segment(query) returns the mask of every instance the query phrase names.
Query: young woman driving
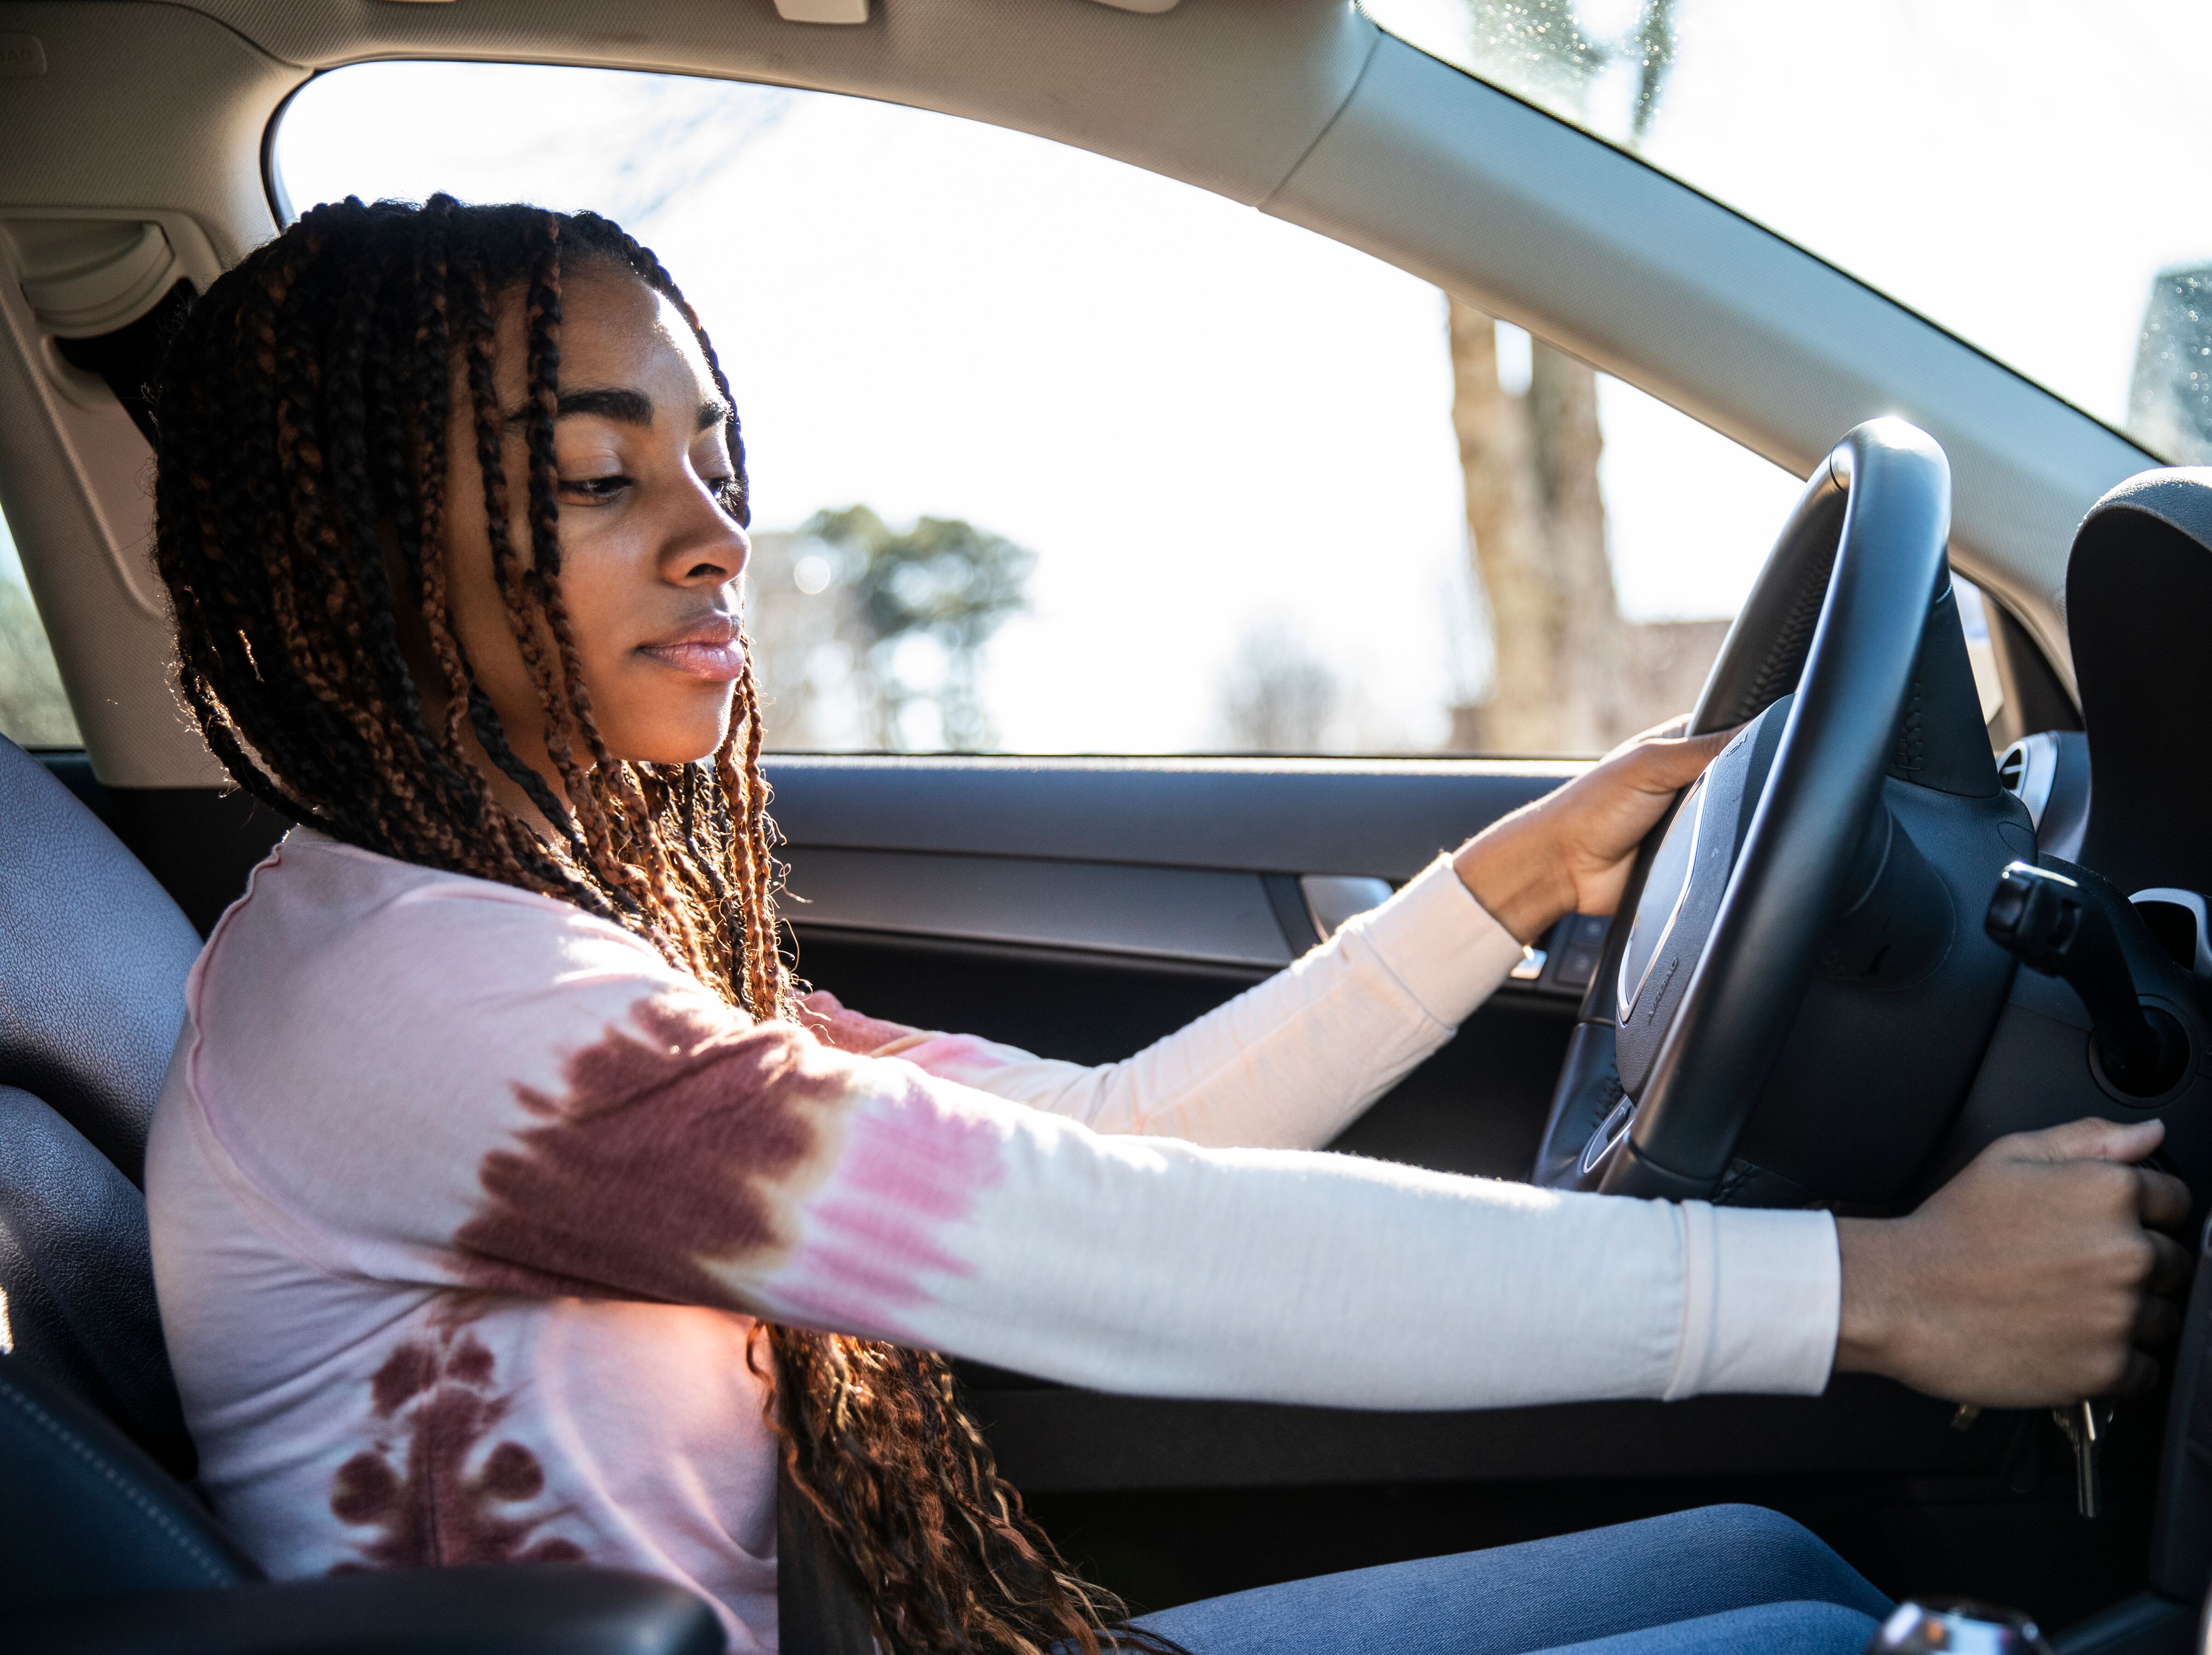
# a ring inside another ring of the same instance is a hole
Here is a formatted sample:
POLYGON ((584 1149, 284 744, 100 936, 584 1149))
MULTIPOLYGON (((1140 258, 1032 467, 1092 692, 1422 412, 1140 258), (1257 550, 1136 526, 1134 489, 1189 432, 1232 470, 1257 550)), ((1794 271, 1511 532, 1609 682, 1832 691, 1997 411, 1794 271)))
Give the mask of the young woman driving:
POLYGON ((1133 1629, 1058 1561, 960 1409, 939 1350, 1110 1391, 1407 1409, 1752 1390, 1812 1394, 1847 1367, 1990 1405, 2057 1403, 2142 1378, 2172 1317, 2181 1186, 2136 1167, 2159 1130, 2090 1122, 1996 1144, 1911 1217, 1881 1222, 1564 1195, 1314 1153, 1468 1016, 1556 915, 1613 907, 1636 845, 1719 742, 1647 737, 1462 846, 1291 968, 1128 1061, 1093 1070, 872 1019, 794 986, 779 955, 758 714, 738 619, 747 489, 731 394, 698 321, 654 258, 605 219, 439 199, 320 207, 216 283, 176 336, 159 387, 158 560, 174 606, 184 698, 239 785, 299 822, 210 939, 149 1149, 148 1189, 162 1312, 207 1493, 273 1573, 577 1558, 660 1573, 714 1601, 738 1649, 775 1647, 778 1461, 860 1585, 886 1651, 1225 1650, 1488 1650, 1857 1648, 1884 1600, 1802 1530, 1741 1507, 1279 1588, 1167 1612, 1133 1629))

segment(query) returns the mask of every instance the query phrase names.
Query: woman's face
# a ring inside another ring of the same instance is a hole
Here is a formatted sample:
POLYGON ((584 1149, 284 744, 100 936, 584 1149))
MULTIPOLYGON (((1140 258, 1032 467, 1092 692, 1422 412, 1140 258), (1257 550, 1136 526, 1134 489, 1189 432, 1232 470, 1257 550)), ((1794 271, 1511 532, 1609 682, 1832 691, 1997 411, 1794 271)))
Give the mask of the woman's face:
MULTIPOLYGON (((563 271, 558 410, 555 426, 562 564, 558 579, 595 724, 611 754, 622 760, 681 763, 714 753, 726 735, 743 659, 738 638, 739 586, 750 543, 717 498, 734 471, 724 436, 725 408, 691 330, 673 306, 630 274, 595 260, 563 271)), ((544 751, 543 709, 495 579, 473 427, 464 385, 457 385, 449 440, 446 550, 450 611, 462 646, 517 753, 556 780, 544 751)), ((518 298, 499 312, 493 382, 506 418, 502 447, 512 511, 508 533, 520 566, 531 563, 526 495, 527 458, 520 417, 526 397, 523 306, 518 298)))

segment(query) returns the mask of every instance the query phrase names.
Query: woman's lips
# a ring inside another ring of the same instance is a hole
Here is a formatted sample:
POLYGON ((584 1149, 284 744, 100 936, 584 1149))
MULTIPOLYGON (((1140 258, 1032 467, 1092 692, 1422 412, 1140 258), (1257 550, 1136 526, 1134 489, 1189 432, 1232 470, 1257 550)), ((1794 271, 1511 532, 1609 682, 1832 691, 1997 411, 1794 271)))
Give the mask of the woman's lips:
POLYGON ((719 616, 665 640, 640 646, 641 652, 685 675, 704 682, 729 682, 743 675, 745 658, 734 619, 719 616))

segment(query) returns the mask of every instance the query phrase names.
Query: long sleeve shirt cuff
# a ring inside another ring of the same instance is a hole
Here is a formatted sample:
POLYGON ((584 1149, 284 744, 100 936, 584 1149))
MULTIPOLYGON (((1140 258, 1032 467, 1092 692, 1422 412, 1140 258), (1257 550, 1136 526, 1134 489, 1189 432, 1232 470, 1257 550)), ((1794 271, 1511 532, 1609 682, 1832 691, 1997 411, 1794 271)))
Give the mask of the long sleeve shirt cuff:
POLYGON ((1827 1212, 1716 1208, 1700 1201, 1679 1205, 1684 1233, 1684 1313, 1675 1367, 1663 1395, 1668 1400, 1713 1391, 1818 1395, 1828 1383, 1838 1334, 1840 1307, 1840 1258, 1834 1219, 1827 1212))
POLYGON ((1458 1027, 1497 987, 1522 956, 1522 944, 1477 901, 1459 877, 1449 855, 1442 855, 1388 902, 1348 922, 1344 929, 1362 937, 1430 1016, 1448 1028, 1458 1027))

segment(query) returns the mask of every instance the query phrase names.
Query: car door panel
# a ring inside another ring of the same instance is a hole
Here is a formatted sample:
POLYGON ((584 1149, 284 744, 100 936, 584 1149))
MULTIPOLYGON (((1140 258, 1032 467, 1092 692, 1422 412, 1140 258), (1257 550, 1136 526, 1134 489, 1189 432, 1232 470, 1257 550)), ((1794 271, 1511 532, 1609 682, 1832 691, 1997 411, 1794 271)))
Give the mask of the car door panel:
POLYGON ((1588 767, 1574 761, 1461 760, 907 757, 775 755, 763 762, 775 794, 771 809, 797 857, 809 847, 873 848, 1291 873, 1364 874, 1402 882, 1474 832, 1588 767))
MULTIPOLYGON (((1127 1056, 1249 986, 1319 941, 1316 909, 1297 876, 1319 872, 1401 881, 1484 824, 1553 785, 1553 777, 1486 763, 1282 764, 1230 761, 927 761, 810 758, 775 760, 775 809, 788 836, 788 904, 801 975, 872 1015, 1002 1040, 1042 1055, 1096 1064, 1127 1056)), ((1445 1170, 1513 1179, 1527 1175, 1579 994, 1543 980, 1505 989, 1453 1040, 1352 1125, 1336 1148, 1445 1170)))

